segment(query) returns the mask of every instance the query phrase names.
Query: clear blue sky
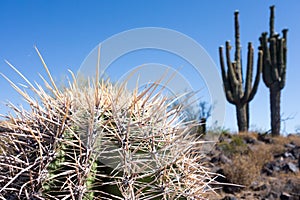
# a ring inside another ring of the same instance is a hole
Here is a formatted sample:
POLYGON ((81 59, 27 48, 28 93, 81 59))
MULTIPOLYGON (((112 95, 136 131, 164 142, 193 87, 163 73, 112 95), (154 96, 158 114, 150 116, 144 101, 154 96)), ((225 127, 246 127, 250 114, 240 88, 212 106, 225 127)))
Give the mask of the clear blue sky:
MULTIPOLYGON (((150 27, 161 27, 176 30, 192 38, 203 46, 219 68, 218 47, 224 44, 227 39, 233 41, 233 14, 236 9, 240 11, 241 38, 243 51, 244 62, 246 62, 246 48, 248 41, 253 42, 256 51, 259 44, 258 39, 262 31, 269 31, 269 5, 276 5, 276 17, 275 21, 276 31, 280 32, 284 28, 288 27, 288 56, 287 81, 286 86, 282 92, 282 108, 283 118, 295 117, 282 125, 289 132, 294 132, 296 127, 300 125, 300 94, 299 90, 300 60, 299 56, 300 48, 300 27, 299 23, 300 15, 300 4, 299 0, 277 1, 248 1, 230 0, 226 1, 218 0, 200 1, 196 0, 186 1, 169 0, 163 1, 156 0, 116 1, 112 0, 92 1, 60 1, 56 0, 50 1, 8 1, 2 0, 0 4, 0 71, 16 82, 22 82, 18 76, 4 63, 5 58, 13 64, 32 81, 39 80, 38 73, 45 74, 34 48, 34 44, 38 47, 56 79, 61 79, 67 73, 67 69, 77 71, 84 59, 93 48, 101 42, 113 35, 133 28, 150 27)), ((269 130, 269 92, 261 80, 259 87, 259 91, 250 105, 250 125, 265 130, 269 130)), ((0 77, 0 102, 9 100, 17 104, 22 103, 18 94, 12 90, 8 83, 0 77)), ((227 102, 226 111, 225 127, 236 130, 235 108, 227 102)), ((175 67, 180 67, 182 63, 175 63, 163 58, 163 53, 159 56, 162 63, 175 65, 175 67)), ((0 106, 0 113, 7 113, 6 109, 2 102, 0 106)))

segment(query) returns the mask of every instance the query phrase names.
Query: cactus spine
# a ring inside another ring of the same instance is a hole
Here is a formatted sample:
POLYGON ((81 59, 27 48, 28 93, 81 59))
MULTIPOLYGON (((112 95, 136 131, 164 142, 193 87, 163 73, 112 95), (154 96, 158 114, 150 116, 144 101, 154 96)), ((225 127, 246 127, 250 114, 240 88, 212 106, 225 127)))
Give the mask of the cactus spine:
MULTIPOLYGON (((215 174, 209 173, 207 168, 203 166, 202 154, 198 153, 202 143, 193 136, 192 129, 199 124, 192 121, 183 123, 180 119, 181 108, 170 109, 171 103, 162 93, 153 94, 157 89, 158 83, 152 85, 140 92, 136 91, 132 92, 126 90, 125 85, 118 86, 104 81, 96 81, 82 88, 72 72, 73 81, 69 80, 69 87, 62 91, 58 89, 49 73, 50 83, 43 78, 49 91, 45 91, 40 85, 35 86, 28 81, 16 68, 9 64, 27 83, 29 88, 38 96, 40 101, 36 101, 23 90, 3 75, 10 83, 25 99, 31 107, 31 111, 26 111, 11 105, 17 116, 7 116, 7 120, 0 124, 0 199, 18 199, 37 200, 68 199, 84 200, 99 199, 114 200, 119 199, 127 200, 150 199, 156 200, 167 199, 206 199, 205 195, 211 188, 210 184, 214 182, 212 178, 215 174)), ((49 71, 45 64, 46 71, 49 71)))
POLYGON ((257 91, 258 86, 260 78, 260 74, 262 69, 262 51, 258 51, 258 57, 256 74, 254 82, 252 86, 253 66, 253 58, 254 52, 253 47, 251 42, 248 43, 248 51, 246 79, 246 83, 244 84, 242 66, 240 38, 239 25, 239 21, 238 19, 239 13, 237 10, 234 14, 235 18, 235 57, 234 61, 231 61, 230 53, 231 47, 230 42, 226 40, 226 53, 227 67, 228 69, 226 73, 223 52, 223 46, 219 47, 219 51, 221 70, 224 87, 224 91, 227 99, 229 103, 234 104, 236 108, 237 119, 239 132, 247 131, 249 127, 249 103, 253 98, 257 91))
POLYGON ((262 33, 261 37, 259 38, 260 42, 260 49, 264 52, 263 59, 263 80, 265 84, 269 89, 270 93, 270 101, 271 119, 271 123, 272 135, 275 136, 280 135, 280 104, 281 90, 284 88, 286 80, 287 43, 287 29, 282 30, 282 36, 280 39, 279 34, 275 33, 274 23, 275 15, 275 6, 270 6, 270 30, 269 37, 267 37, 267 32, 262 33))

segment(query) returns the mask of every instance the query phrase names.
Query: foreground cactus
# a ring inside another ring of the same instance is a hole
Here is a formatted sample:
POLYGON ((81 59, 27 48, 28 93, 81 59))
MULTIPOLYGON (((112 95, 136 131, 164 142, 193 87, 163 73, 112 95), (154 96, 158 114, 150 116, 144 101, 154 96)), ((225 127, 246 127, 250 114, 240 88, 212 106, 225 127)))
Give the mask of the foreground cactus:
POLYGON ((154 84, 141 92, 135 91, 131 93, 125 89, 124 85, 116 86, 104 81, 97 80, 83 87, 77 81, 72 73, 73 80, 65 90, 59 90, 55 84, 45 64, 44 64, 50 79, 50 83, 43 79, 48 90, 47 92, 39 85, 34 86, 20 73, 13 66, 9 64, 27 83, 29 88, 39 97, 39 101, 34 99, 3 75, 31 106, 31 112, 11 106, 17 116, 6 116, 7 120, 1 123, 0 140, 0 199, 74 199, 79 200, 106 199, 205 199, 205 193, 213 190, 210 185, 213 181, 214 174, 209 173, 202 163, 201 142, 197 142, 191 133, 192 127, 197 126, 194 122, 182 122, 180 116, 180 108, 170 109, 170 102, 160 93, 153 95, 158 86, 154 84))
POLYGON ((255 80, 252 87, 253 63, 253 58, 254 52, 253 47, 251 42, 248 43, 248 53, 246 83, 244 84, 242 68, 241 50, 240 39, 239 24, 238 17, 239 13, 237 10, 234 14, 235 18, 235 57, 233 62, 231 61, 230 54, 231 47, 229 41, 226 41, 226 53, 227 65, 228 69, 226 73, 223 52, 223 47, 219 47, 219 51, 220 61, 222 76, 224 87, 225 94, 227 99, 229 103, 234 104, 236 107, 237 120, 239 132, 248 131, 249 125, 249 103, 253 98, 257 91, 258 86, 260 78, 260 74, 262 69, 262 51, 259 51, 258 55, 257 68, 256 73, 255 80))
POLYGON ((279 34, 275 33, 274 23, 275 19, 275 6, 270 6, 270 30, 269 37, 267 37, 268 33, 264 32, 259 39, 260 41, 260 49, 264 52, 263 59, 263 78, 265 85, 269 88, 270 92, 271 121, 272 136, 276 136, 280 135, 280 125, 281 121, 280 112, 280 103, 281 91, 284 87, 286 82, 286 72, 287 50, 287 29, 282 30, 282 36, 280 39, 279 34))

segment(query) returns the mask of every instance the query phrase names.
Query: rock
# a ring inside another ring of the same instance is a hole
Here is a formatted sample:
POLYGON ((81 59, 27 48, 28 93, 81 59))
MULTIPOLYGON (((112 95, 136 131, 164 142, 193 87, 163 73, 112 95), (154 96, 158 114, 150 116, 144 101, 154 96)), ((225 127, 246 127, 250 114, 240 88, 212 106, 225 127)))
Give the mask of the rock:
POLYGON ((296 145, 295 144, 291 142, 292 143, 290 143, 283 145, 287 148, 292 149, 296 147, 296 145))
POLYGON ((219 158, 220 162, 224 163, 225 164, 232 164, 232 160, 228 158, 228 157, 223 154, 221 154, 219 158))
POLYGON ((288 152, 286 152, 282 155, 286 158, 290 158, 289 157, 293 159, 295 159, 295 158, 292 153, 288 152))
POLYGON ((267 185, 264 183, 254 183, 250 188, 254 191, 259 191, 266 190, 267 189, 267 185))
POLYGON ((292 198, 292 196, 287 193, 283 192, 282 194, 281 192, 280 199, 281 200, 291 200, 292 198))
POLYGON ((275 166, 273 170, 273 171, 278 172, 282 169, 281 168, 277 166, 275 166))
POLYGON ((212 163, 216 163, 220 162, 224 164, 228 163, 231 164, 232 164, 232 160, 230 159, 222 153, 221 154, 214 156, 210 159, 211 164, 212 163))
POLYGON ((292 162, 288 162, 287 165, 290 171, 294 172, 295 173, 299 172, 299 168, 294 164, 292 162))
POLYGON ((280 194, 281 193, 275 192, 271 192, 270 195, 272 197, 275 199, 279 199, 278 198, 280 194))
POLYGON ((293 196, 294 200, 296 198, 298 200, 300 199, 300 182, 299 178, 291 178, 289 179, 285 182, 283 190, 280 191, 283 191, 293 196))
POLYGON ((223 191, 226 193, 228 193, 233 194, 238 192, 241 191, 242 187, 241 186, 227 185, 226 186, 226 182, 223 187, 223 191))
POLYGON ((214 153, 215 154, 210 154, 206 155, 210 158, 210 162, 209 160, 210 163, 218 164, 219 160, 219 157, 220 153, 216 151, 212 153, 214 153))
POLYGON ((264 142, 268 144, 272 144, 274 141, 270 135, 264 134, 259 134, 257 138, 258 140, 264 142))
POLYGON ((248 136, 245 136, 244 139, 245 143, 250 144, 256 144, 256 139, 253 138, 248 136))
POLYGON ((271 162, 269 162, 265 164, 262 170, 262 173, 264 173, 269 176, 273 175, 273 172, 277 172, 281 170, 280 163, 273 161, 271 162))
POLYGON ((237 200, 237 198, 233 196, 226 196, 221 200, 237 200))
POLYGON ((210 161, 212 163, 218 163, 219 161, 219 156, 214 156, 216 157, 212 157, 210 161))
POLYGON ((262 173, 264 173, 269 176, 271 176, 273 173, 273 167, 272 163, 266 163, 262 170, 262 173))
POLYGON ((300 156, 300 147, 297 147, 293 148, 290 152, 293 156, 293 157, 297 159, 298 158, 299 160, 300 156))

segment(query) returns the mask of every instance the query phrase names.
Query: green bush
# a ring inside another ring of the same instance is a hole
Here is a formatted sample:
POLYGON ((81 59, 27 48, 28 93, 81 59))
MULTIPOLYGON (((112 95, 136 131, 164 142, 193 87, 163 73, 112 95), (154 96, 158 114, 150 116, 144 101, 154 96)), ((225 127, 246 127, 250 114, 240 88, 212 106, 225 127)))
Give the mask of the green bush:
POLYGON ((223 142, 218 143, 218 146, 225 155, 230 156, 234 155, 235 154, 243 154, 248 152, 249 150, 247 144, 245 143, 243 138, 238 135, 232 135, 230 139, 222 141, 223 142))

